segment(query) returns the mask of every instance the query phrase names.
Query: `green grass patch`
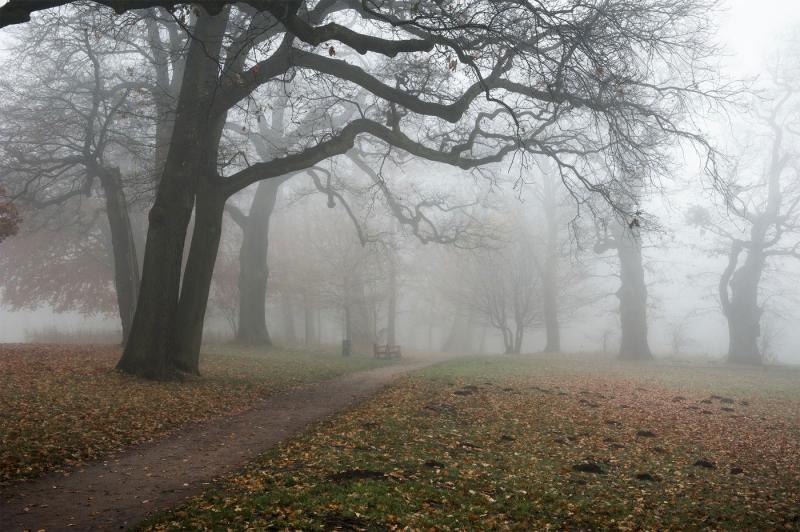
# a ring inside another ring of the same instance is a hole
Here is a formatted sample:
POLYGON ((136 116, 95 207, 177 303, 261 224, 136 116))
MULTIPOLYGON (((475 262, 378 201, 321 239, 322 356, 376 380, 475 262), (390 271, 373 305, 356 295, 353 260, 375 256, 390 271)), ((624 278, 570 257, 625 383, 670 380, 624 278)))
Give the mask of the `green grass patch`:
POLYGON ((768 366, 756 367, 732 365, 721 362, 696 363, 676 360, 659 360, 641 363, 621 361, 615 358, 597 356, 565 355, 504 355, 488 357, 475 356, 457 360, 450 363, 433 366, 422 371, 422 375, 447 382, 454 379, 507 378, 519 375, 527 376, 576 378, 594 376, 599 378, 632 379, 638 382, 673 389, 681 389, 689 391, 726 393, 744 396, 782 398, 800 401, 800 366, 768 366))
POLYGON ((572 357, 474 357, 425 369, 362 405, 269 452, 245 470, 190 503, 144 525, 145 530, 249 530, 278 529, 327 530, 436 529, 440 530, 649 529, 693 530, 700 529, 800 529, 800 383, 796 369, 768 370, 669 363, 629 364, 572 357))

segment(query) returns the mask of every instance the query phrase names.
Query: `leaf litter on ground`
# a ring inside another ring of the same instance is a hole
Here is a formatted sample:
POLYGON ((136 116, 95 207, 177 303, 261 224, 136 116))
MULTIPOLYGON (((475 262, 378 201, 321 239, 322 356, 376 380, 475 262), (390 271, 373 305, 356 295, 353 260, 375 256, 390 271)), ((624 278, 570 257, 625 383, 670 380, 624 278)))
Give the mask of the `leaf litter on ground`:
POLYGON ((696 366, 636 365, 617 364, 601 372, 583 360, 499 357, 450 362, 408 378, 371 400, 270 451, 241 473, 183 507, 146 524, 146 530, 303 529, 393 530, 538 529, 797 529, 800 525, 800 390, 794 386, 798 374, 719 370, 712 390, 696 366), (738 419, 722 412, 707 415, 686 407, 717 391, 748 407, 738 419), (589 397, 598 407, 586 408, 574 397, 589 397), (454 394, 453 390, 471 390, 469 394, 454 394))

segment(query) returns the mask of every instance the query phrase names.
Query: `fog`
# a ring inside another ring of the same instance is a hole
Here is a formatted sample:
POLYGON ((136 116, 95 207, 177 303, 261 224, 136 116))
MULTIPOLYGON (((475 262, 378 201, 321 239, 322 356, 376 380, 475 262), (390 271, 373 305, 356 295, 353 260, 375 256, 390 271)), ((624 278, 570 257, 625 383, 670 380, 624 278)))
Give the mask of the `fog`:
POLYGON ((184 2, 177 0, 0 0, 0 530, 793 530, 800 525, 800 50, 800 7, 794 0, 333 0, 184 2))
MULTIPOLYGON (((537 181, 544 174, 534 161, 511 155, 502 162, 464 171, 446 165, 425 163, 401 154, 390 169, 379 167, 381 178, 394 181, 423 201, 434 197, 449 204, 482 202, 484 213, 475 206, 445 212, 423 230, 422 240, 435 240, 436 224, 455 226, 471 219, 460 236, 444 235, 443 242, 424 246, 410 223, 390 222, 391 215, 364 183, 337 176, 342 194, 340 201, 314 187, 308 176, 297 176, 281 187, 270 225, 269 263, 277 262, 284 273, 271 267, 267 293, 267 327, 277 335, 298 342, 303 320, 296 306, 297 293, 284 293, 297 287, 298 280, 278 277, 298 268, 287 257, 326 263, 326 252, 317 249, 310 257, 297 254, 297 213, 311 209, 321 219, 312 223, 313 235, 334 220, 349 246, 371 231, 378 235, 361 250, 368 256, 371 248, 386 246, 386 227, 397 233, 402 259, 396 342, 434 350, 445 341, 452 317, 465 312, 457 303, 461 289, 436 285, 443 261, 457 261, 481 248, 495 250, 508 244, 504 235, 494 235, 491 219, 500 209, 513 212, 524 221, 504 220, 501 224, 521 223, 541 241, 544 222, 535 212, 543 209, 535 200, 537 181), (426 306, 419 293, 420 276, 438 292, 443 305, 430 332, 419 327, 432 318, 419 313, 426 306), (334 212, 322 214, 319 207, 327 202, 334 212), (456 248, 473 248, 473 252, 452 251, 456 248), (360 212, 348 217, 345 208, 360 212)), ((672 356, 678 328, 685 339, 684 354, 723 359, 728 345, 726 320, 720 307, 718 284, 727 259, 718 237, 686 224, 687 208, 700 205, 716 211, 732 228, 736 223, 720 198, 726 193, 708 180, 691 146, 665 147, 670 156, 669 176, 641 197, 640 210, 646 214, 648 231, 641 238, 643 262, 647 277, 649 342, 656 356, 672 356)), ((730 90, 721 107, 696 108, 688 120, 706 134, 720 154, 724 173, 711 179, 728 179, 740 156, 740 130, 754 113, 753 104, 769 86, 770 66, 780 56, 791 62, 792 43, 800 23, 800 9, 790 1, 770 0, 754 10, 748 1, 728 1, 715 12, 717 27, 709 37, 719 46, 706 63, 718 87, 730 90)), ((605 337, 606 349, 620 341, 614 260, 591 252, 598 219, 605 223, 612 217, 598 199, 580 190, 575 196, 579 204, 561 206, 559 254, 569 267, 579 267, 589 278, 581 281, 588 296, 561 315, 562 350, 588 352, 601 350, 600 339, 605 337)), ((3 267, 16 269, 14 279, 5 283, 0 332, 0 342, 19 342, 57 331, 114 336, 116 310, 105 301, 95 303, 76 293, 101 289, 76 286, 60 291, 54 285, 55 270, 20 273, 21 268, 36 269, 23 257, 4 258, 3 267), (25 282, 41 286, 34 296, 21 297, 25 282), (7 293, 16 290, 16 303, 7 293)), ((776 259, 758 287, 763 306, 762 328, 769 330, 771 357, 786 364, 800 362, 800 335, 792 325, 798 318, 797 295, 793 289, 798 269, 796 261, 776 259)), ((26 221, 16 239, 23 241, 45 215, 34 204, 61 188, 75 186, 74 182, 47 181, 26 170, 39 188, 39 198, 8 183, 7 197, 15 197, 26 221)), ((343 338, 341 309, 329 301, 318 304, 319 340, 336 345, 343 338)), ((207 336, 221 341, 236 328, 237 309, 216 309, 212 300, 206 320, 207 336)), ((376 341, 385 300, 385 265, 372 265, 369 283, 373 283, 371 333, 376 341)), ((226 215, 217 266, 234 268, 242 237, 226 215)), ((541 311, 536 311, 524 328, 523 352, 540 351, 547 340, 541 311)), ((481 351, 502 351, 502 333, 485 318, 469 318, 482 332, 481 351)), ((5 61, 14 61, 20 30, 3 34, 5 61)), ((253 197, 255 185, 234 196, 230 202, 246 214, 253 197)), ((753 156, 760 161, 749 170, 761 173, 770 152, 764 143, 753 156)), ((10 239, 4 244, 4 255, 25 254, 25 246, 10 239)), ((328 161, 328 171, 353 172, 340 157, 328 161)), ((146 225, 138 226, 138 254, 141 262, 146 225)), ((148 199, 145 195, 131 210, 146 213, 148 199)), ((232 149, 250 149, 231 133, 232 149)), ((233 283, 217 270, 215 284, 233 283)), ((14 86, 14 72, 7 69, 4 83, 14 86)), ((32 259, 42 271, 48 259, 41 256, 32 259)), ((103 275, 112 275, 114 264, 105 264, 103 275)), ((137 173, 135 157, 128 162, 130 172, 137 173)), ((541 278, 534 298, 542 299, 541 278)), ((137 214, 140 225, 147 218, 137 214)))

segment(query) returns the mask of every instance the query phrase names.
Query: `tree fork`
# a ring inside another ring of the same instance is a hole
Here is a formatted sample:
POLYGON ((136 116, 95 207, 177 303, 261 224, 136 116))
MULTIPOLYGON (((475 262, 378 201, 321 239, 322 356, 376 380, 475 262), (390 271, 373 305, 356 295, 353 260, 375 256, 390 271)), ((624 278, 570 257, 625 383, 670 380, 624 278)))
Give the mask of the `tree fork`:
POLYGON ((175 117, 175 125, 164 169, 149 216, 150 223, 147 237, 139 296, 129 339, 117 367, 124 372, 151 379, 166 379, 174 377, 181 368, 175 366, 169 350, 175 345, 172 336, 175 332, 181 284, 181 270, 185 239, 200 176, 205 176, 216 169, 216 155, 223 124, 219 117, 210 116, 208 112, 217 92, 218 61, 228 17, 227 10, 217 16, 199 14, 189 49, 175 117))
POLYGON ((195 223, 181 288, 169 355, 172 366, 182 372, 193 375, 200 375, 199 364, 204 322, 213 273, 221 235, 225 197, 218 194, 210 184, 206 183, 198 190, 195 212, 195 223))

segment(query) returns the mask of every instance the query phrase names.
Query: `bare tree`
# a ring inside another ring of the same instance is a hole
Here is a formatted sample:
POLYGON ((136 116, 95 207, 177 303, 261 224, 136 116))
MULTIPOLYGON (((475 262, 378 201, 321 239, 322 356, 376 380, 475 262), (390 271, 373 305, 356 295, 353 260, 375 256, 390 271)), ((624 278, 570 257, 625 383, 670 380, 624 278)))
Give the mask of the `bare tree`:
POLYGON ((546 235, 545 254, 541 268, 543 310, 546 336, 545 353, 557 353, 561 351, 561 339, 558 307, 560 242, 558 236, 560 226, 559 213, 559 201, 557 189, 560 183, 553 174, 548 172, 543 175, 540 200, 544 211, 546 224, 546 235))
MULTIPOLYGON (((269 227, 271 217, 274 211, 280 186, 292 176, 287 175, 258 183, 247 215, 229 202, 226 207, 243 232, 243 236, 239 260, 239 322, 237 330, 237 339, 241 344, 270 346, 272 342, 267 328, 265 299, 269 272, 267 261, 269 245, 269 227)), ((251 132, 245 125, 229 124, 229 130, 246 137, 259 159, 263 161, 270 160, 277 144, 281 141, 284 125, 285 98, 277 100, 268 120, 264 115, 258 121, 258 129, 251 132)))
MULTIPOLYGON (((696 23, 712 4, 703 0, 683 0, 665 5, 661 0, 640 1, 633 10, 626 0, 610 0, 601 5, 581 4, 565 11, 559 2, 543 4, 473 0, 469 2, 366 3, 354 2, 285 3, 253 0, 231 8, 220 1, 186 22, 191 35, 175 116, 175 124, 150 217, 139 300, 132 334, 119 368, 148 377, 167 377, 175 371, 198 372, 200 339, 226 199, 254 182, 301 171, 349 150, 358 137, 369 136, 384 144, 418 156, 466 168, 498 161, 519 148, 551 157, 570 179, 605 197, 610 183, 597 181, 590 167, 593 155, 608 149, 628 153, 644 165, 659 159, 654 144, 640 142, 646 130, 657 136, 689 138, 702 144, 704 140, 676 123, 692 96, 707 94, 702 60, 709 51, 702 41, 706 28, 696 23), (319 121, 319 128, 271 160, 250 165, 241 157, 231 164, 223 160, 221 137, 230 114, 259 115, 260 89, 300 76, 307 90, 290 104, 298 114, 321 108, 333 111, 355 109, 352 120, 341 126, 319 121), (656 74, 661 59, 691 75, 672 80, 656 74), (195 222, 185 270, 181 266, 187 229, 193 210, 195 222), (352 98, 363 89, 369 96, 361 102, 352 98)), ((3 7, 4 25, 13 11, 20 21, 35 9, 14 1, 3 7)), ((120 11, 132 4, 114 2, 120 11)))
MULTIPOLYGON (((83 7, 65 12, 48 12, 16 33, 18 43, 13 50, 15 68, 23 71, 22 78, 3 83, 5 122, 0 135, 1 165, 20 203, 28 210, 47 211, 64 210, 95 194, 103 199, 98 226, 86 229, 106 234, 124 341, 132 325, 140 278, 136 242, 143 216, 142 206, 149 199, 153 176, 168 142, 172 100, 182 72, 182 46, 186 43, 171 15, 155 10, 134 14, 115 22, 106 11, 83 7)), ((62 224, 84 223, 80 220, 71 221, 64 211, 58 215, 62 224)), ((43 212, 39 218, 51 218, 51 212, 43 212)), ((103 284, 105 276, 96 279, 103 284)))
POLYGON ((542 290, 542 308, 545 330, 545 341, 544 352, 557 353, 561 351, 561 322, 562 314, 570 313, 592 299, 591 293, 580 286, 585 278, 584 273, 580 271, 577 251, 581 246, 580 237, 583 231, 580 227, 581 217, 571 195, 563 184, 557 169, 551 162, 543 158, 537 158, 537 172, 531 185, 537 206, 542 215, 537 220, 545 228, 535 234, 535 245, 538 250, 534 257, 536 269, 541 278, 542 290))
POLYGON ((800 259, 800 166, 797 162, 797 131, 792 128, 800 111, 797 88, 784 80, 782 73, 777 66, 773 72, 773 95, 768 104, 756 107, 757 134, 750 135, 750 140, 764 141, 745 150, 749 154, 760 150, 767 155, 764 169, 753 168, 754 157, 739 161, 734 170, 725 200, 726 216, 719 217, 702 207, 693 207, 688 214, 688 222, 708 230, 728 242, 728 261, 719 281, 719 296, 723 312, 728 322, 729 336, 728 361, 749 364, 760 364, 762 360, 759 340, 763 310, 761 302, 761 283, 767 264, 775 261, 800 259))
POLYGON ((147 141, 133 138, 140 132, 139 139, 146 137, 146 127, 137 117, 136 109, 147 105, 135 88, 141 86, 139 80, 126 74, 125 51, 103 33, 104 18, 86 19, 94 13, 84 13, 80 16, 59 18, 56 30, 43 21, 29 25, 21 35, 15 65, 24 72, 23 81, 4 82, 2 89, 4 121, 0 145, 3 171, 19 202, 31 209, 58 208, 77 196, 88 196, 99 190, 104 200, 105 217, 109 228, 114 277, 124 341, 130 330, 138 292, 139 272, 128 195, 135 192, 136 178, 128 169, 147 154, 147 141), (97 31, 90 34, 88 27, 95 27, 97 31), (30 46, 29 42, 39 42, 37 47, 30 46))
POLYGON ((459 264, 465 273, 456 281, 455 290, 456 300, 462 308, 469 309, 487 325, 499 331, 507 354, 517 354, 521 352, 526 331, 542 319, 541 295, 543 290, 541 277, 532 265, 538 261, 533 243, 534 239, 528 227, 522 223, 509 221, 502 224, 505 243, 490 249, 485 248, 459 254, 459 264))
POLYGON ((692 340, 687 331, 689 323, 689 318, 693 315, 689 314, 680 319, 673 321, 668 324, 668 330, 671 350, 674 355, 680 355, 684 353, 685 349, 692 344, 692 340))
POLYGON ((343 326, 343 338, 349 345, 364 348, 373 344, 376 339, 376 326, 374 313, 370 311, 374 301, 379 298, 376 288, 381 276, 379 266, 381 248, 374 243, 362 243, 350 221, 338 211, 332 211, 322 218, 325 228, 318 227, 312 238, 319 258, 327 263, 323 296, 332 307, 338 308, 343 326))
POLYGON ((647 305, 647 289, 642 261, 641 223, 638 217, 634 217, 628 222, 612 215, 610 225, 606 223, 602 225, 602 231, 594 250, 599 254, 611 249, 615 249, 619 262, 619 272, 620 286, 616 293, 619 303, 619 311, 621 330, 619 358, 630 360, 647 360, 652 358, 648 340, 647 305))

